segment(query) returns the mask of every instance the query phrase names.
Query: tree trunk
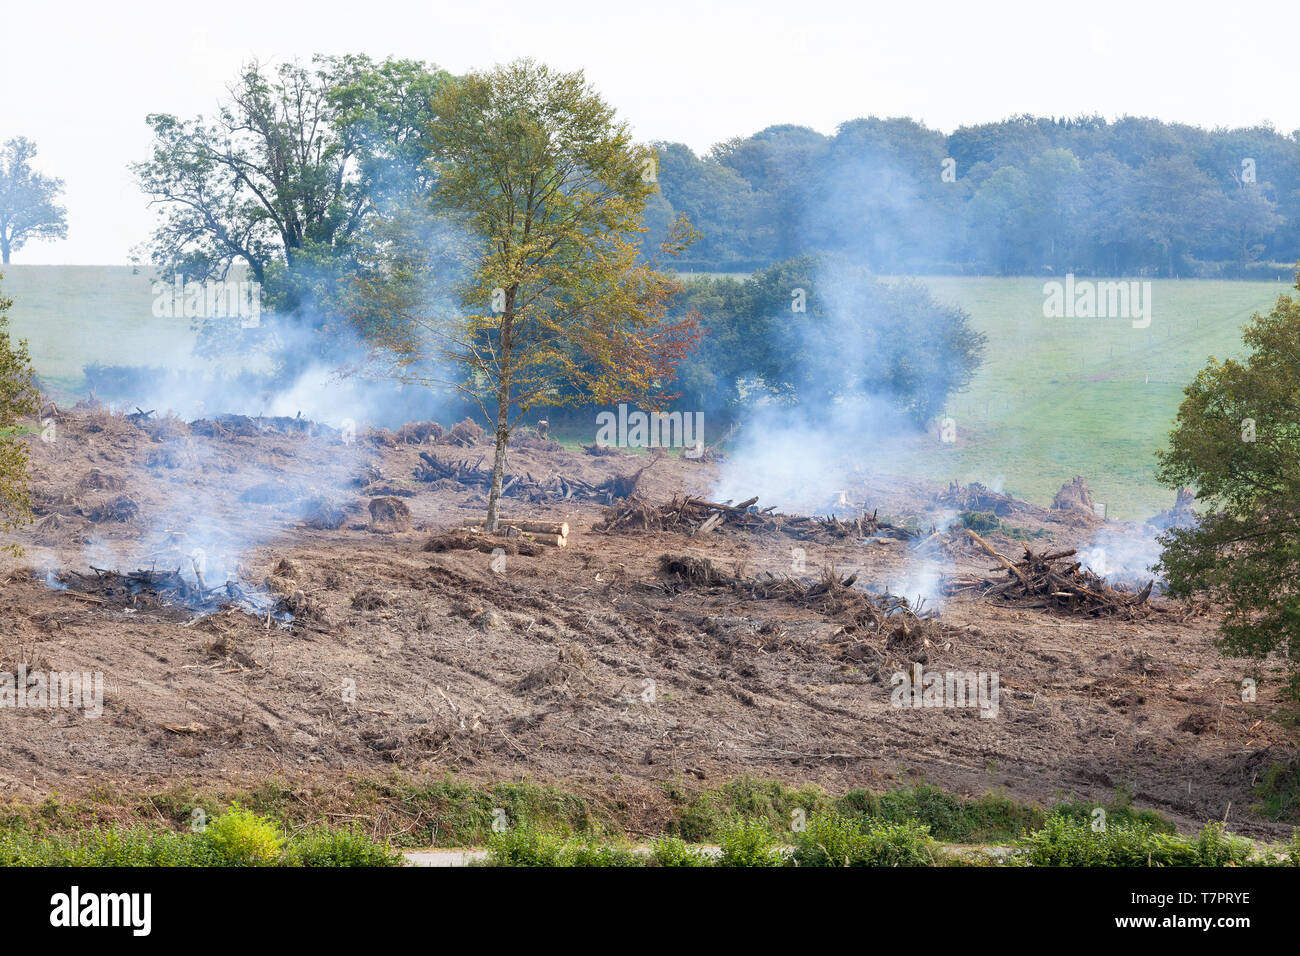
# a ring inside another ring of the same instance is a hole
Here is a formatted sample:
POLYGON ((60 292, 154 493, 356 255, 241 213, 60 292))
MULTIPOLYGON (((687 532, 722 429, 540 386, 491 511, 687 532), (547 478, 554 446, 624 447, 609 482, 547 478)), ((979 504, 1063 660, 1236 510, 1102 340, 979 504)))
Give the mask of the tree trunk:
POLYGON ((495 533, 498 529, 500 499, 502 491, 508 437, 509 385, 503 380, 498 392, 498 411, 496 427, 495 449, 492 479, 489 497, 486 526, 488 533, 495 533))
POLYGON ((498 384, 498 409, 495 434, 495 448, 492 480, 489 495, 486 529, 490 534, 498 531, 499 511, 509 433, 509 413, 512 378, 512 345, 511 338, 514 302, 517 289, 513 286, 507 293, 504 313, 502 319, 500 342, 500 378, 498 384))
POLYGON ((11 250, 10 243, 6 241, 0 240, 0 264, 8 265, 10 262, 11 250))

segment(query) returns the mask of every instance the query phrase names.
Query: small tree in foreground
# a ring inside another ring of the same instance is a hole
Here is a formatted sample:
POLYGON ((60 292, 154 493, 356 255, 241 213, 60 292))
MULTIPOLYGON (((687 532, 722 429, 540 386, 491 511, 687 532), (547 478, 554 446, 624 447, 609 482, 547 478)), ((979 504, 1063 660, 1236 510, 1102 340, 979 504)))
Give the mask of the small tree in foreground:
MULTIPOLYGON (((21 419, 36 414, 39 406, 39 395, 25 340, 14 341, 9 334, 7 312, 13 301, 0 294, 0 532, 8 534, 31 519, 27 466, 28 460, 26 446, 17 438, 16 431, 21 419)), ((18 546, 10 544, 3 549, 17 553, 18 546)))
MULTIPOLYGON (((496 529, 509 434, 533 406, 628 400, 656 406, 680 356, 695 342, 694 319, 672 324, 663 320, 676 283, 637 254, 646 199, 656 190, 653 153, 633 144, 628 130, 578 73, 558 73, 525 59, 447 84, 433 99, 431 163, 437 182, 436 208, 466 235, 466 280, 457 310, 415 317, 459 391, 475 402, 494 431, 495 448, 487 527, 496 529)), ((675 254, 692 238, 684 220, 675 227, 662 251, 675 254)), ((412 362, 431 358, 409 339, 401 340, 412 362)))
POLYGON ((1160 566, 1175 597, 1204 592, 1227 608, 1220 641, 1227 653, 1261 658, 1277 650, 1291 662, 1291 695, 1300 697, 1300 543, 1300 301, 1283 294, 1268 315, 1253 315, 1242 336, 1250 351, 1243 361, 1212 359, 1187 388, 1167 450, 1160 453, 1159 481, 1171 487, 1194 487, 1206 511, 1196 528, 1173 528, 1160 538, 1164 548, 1160 566))

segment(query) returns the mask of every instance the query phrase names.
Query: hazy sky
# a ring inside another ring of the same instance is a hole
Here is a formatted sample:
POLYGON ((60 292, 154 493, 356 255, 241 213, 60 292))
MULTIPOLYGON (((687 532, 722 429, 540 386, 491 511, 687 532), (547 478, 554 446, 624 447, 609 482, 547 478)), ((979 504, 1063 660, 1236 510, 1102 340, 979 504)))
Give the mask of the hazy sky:
POLYGON ((1257 0, 1239 5, 1106 0, 1057 6, 1040 2, 890 2, 650 0, 635 2, 571 0, 463 0, 459 2, 222 0, 216 3, 0 0, 0 139, 24 134, 39 144, 39 167, 65 179, 70 237, 65 241, 25 247, 15 262, 121 263, 148 234, 153 216, 125 167, 149 154, 148 112, 209 113, 243 62, 351 52, 424 59, 456 73, 529 54, 562 69, 580 68, 643 139, 683 141, 700 152, 718 141, 780 123, 800 123, 828 133, 845 120, 865 115, 910 116, 943 130, 1026 112, 1044 115, 1143 115, 1210 126, 1268 123, 1287 133, 1300 127, 1299 70, 1286 45, 1295 28, 1296 0, 1257 0))

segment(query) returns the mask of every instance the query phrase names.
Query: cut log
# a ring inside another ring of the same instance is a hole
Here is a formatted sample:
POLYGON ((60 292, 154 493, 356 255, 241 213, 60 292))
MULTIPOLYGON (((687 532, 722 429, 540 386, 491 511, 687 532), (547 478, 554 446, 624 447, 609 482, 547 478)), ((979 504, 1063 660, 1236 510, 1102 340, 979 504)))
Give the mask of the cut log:
POLYGON ((508 555, 517 554, 535 558, 545 552, 541 544, 523 539, 513 539, 505 540, 492 536, 470 533, 449 532, 429 539, 422 547, 422 551, 438 553, 453 550, 471 550, 491 554, 501 551, 508 555))
POLYGON ((991 546, 973 530, 967 528, 967 534, 979 547, 996 560, 1006 569, 1014 573, 1026 588, 1030 588, 1029 580, 1023 572, 1005 556, 991 546))

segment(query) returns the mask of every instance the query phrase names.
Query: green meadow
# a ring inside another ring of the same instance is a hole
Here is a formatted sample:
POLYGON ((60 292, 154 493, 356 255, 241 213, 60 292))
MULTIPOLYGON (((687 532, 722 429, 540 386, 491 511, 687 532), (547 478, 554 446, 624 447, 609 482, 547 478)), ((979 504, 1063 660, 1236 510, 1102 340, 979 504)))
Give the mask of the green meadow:
POLYGON ((1281 293, 1294 291, 1287 276, 1281 282, 1151 280, 1151 326, 1139 330, 1127 319, 1044 318, 1044 278, 928 277, 921 280, 936 298, 964 307, 989 339, 985 362, 968 391, 951 397, 947 411, 956 424, 957 441, 917 458, 913 470, 933 479, 1003 481, 1004 489, 1035 503, 1048 504, 1062 482, 1077 474, 1085 476, 1097 500, 1108 505, 1110 516, 1126 520, 1146 517, 1172 504, 1173 493, 1154 482, 1155 452, 1164 445, 1186 386, 1211 355, 1220 359, 1242 355, 1241 327, 1256 311, 1268 311, 1281 293))
POLYGON ((9 314, 14 334, 27 339, 34 364, 47 389, 56 395, 81 394, 84 389, 83 367, 90 363, 132 366, 170 365, 193 348, 194 334, 187 319, 155 318, 152 313, 151 270, 124 266, 49 266, 12 264, 4 268, 0 287, 15 303, 9 314))
MULTIPOLYGON (((1097 499, 1107 504, 1113 517, 1129 520, 1148 516, 1172 503, 1172 493, 1154 482, 1154 454, 1168 434, 1185 386, 1211 355, 1224 358, 1241 352, 1240 328, 1253 312, 1269 309, 1279 294, 1292 290, 1288 276, 1277 282, 1152 280, 1150 328, 1135 329, 1128 319, 1045 319, 1043 278, 927 277, 920 279, 937 298, 963 307, 989 339, 986 361, 969 390, 952 398, 947 411, 956 424, 956 443, 927 442, 922 454, 898 456, 898 469, 930 479, 993 482, 1023 498, 1046 505, 1061 483, 1077 473, 1086 477, 1097 499)), ((188 353, 194 337, 187 321, 153 317, 149 272, 125 267, 12 265, 6 269, 2 289, 16 301, 10 315, 15 332, 28 340, 37 371, 57 395, 79 394, 84 388, 82 368, 90 361, 113 365, 169 365, 188 353)))

